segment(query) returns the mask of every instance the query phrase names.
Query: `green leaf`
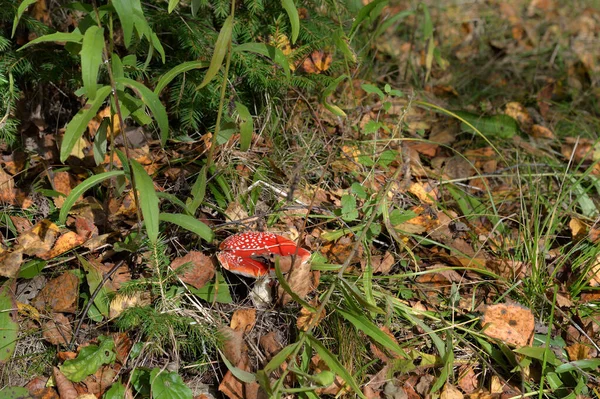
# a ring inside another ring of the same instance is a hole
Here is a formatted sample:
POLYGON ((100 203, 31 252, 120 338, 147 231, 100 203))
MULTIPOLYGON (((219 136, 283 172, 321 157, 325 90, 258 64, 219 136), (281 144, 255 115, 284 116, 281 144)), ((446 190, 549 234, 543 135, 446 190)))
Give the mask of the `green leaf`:
POLYGON ((253 131, 253 120, 248 108, 243 104, 239 102, 235 102, 236 109, 238 113, 241 120, 240 125, 240 151, 247 151, 249 148, 251 143, 253 131))
POLYGON ((88 101, 86 105, 75 115, 67 125, 61 146, 60 155, 61 162, 65 162, 71 153, 76 143, 79 141, 89 122, 97 113, 104 101, 111 91, 111 86, 104 86, 97 90, 96 96, 93 101, 88 101))
POLYGON ((144 103, 151 111, 161 131, 161 141, 164 146, 168 137, 168 132, 169 130, 167 113, 157 94, 141 83, 131 79, 126 78, 116 79, 116 83, 121 83, 134 90, 144 103))
POLYGON ((74 31, 70 33, 63 33, 61 32, 45 35, 37 38, 20 47, 18 51, 20 51, 32 45, 44 42, 70 42, 81 43, 83 39, 83 35, 77 31, 74 31))
POLYGON ((160 199, 164 199, 170 202, 175 205, 180 206, 183 210, 187 211, 187 207, 185 203, 182 201, 176 196, 172 194, 164 192, 157 192, 157 197, 160 199))
POLYGON ((6 363, 12 356, 16 346, 19 329, 19 325, 16 321, 17 315, 17 304, 14 295, 13 284, 14 280, 9 280, 4 283, 0 289, 0 364, 6 363))
MULTIPOLYGON (((103 281, 103 275, 102 271, 97 269, 92 263, 78 254, 76 254, 79 261, 86 272, 86 278, 89 288, 90 295, 94 295, 93 294, 103 281)), ((110 299, 109 297, 111 290, 104 284, 94 299, 94 304, 100 313, 107 318, 109 317, 109 307, 110 299)))
POLYGON ((233 24, 233 16, 229 15, 224 22, 215 44, 214 53, 211 60, 209 68, 199 88, 203 87, 211 81, 217 74, 223 62, 224 57, 227 53, 231 40, 233 24))
POLYGON ((85 88, 87 97, 91 100, 95 99, 97 87, 97 79, 100 65, 102 64, 102 54, 104 47, 104 29, 94 25, 86 30, 83 40, 82 48, 80 53, 81 59, 82 80, 85 88))
POLYGON ((147 233, 151 243, 154 244, 158 241, 159 227, 159 202, 152 179, 138 162, 134 160, 130 160, 135 180, 135 184, 139 194, 140 205, 147 233))
POLYGON ((390 223, 392 226, 396 226, 406 222, 418 216, 417 215, 417 214, 410 210, 404 210, 394 209, 389 215, 389 219, 390 223))
POLYGON ((150 376, 152 397, 154 399, 193 399, 193 394, 190 388, 185 385, 180 375, 175 372, 168 372, 164 371, 159 368, 154 368, 151 372, 150 376))
POLYGON ((204 199, 206 190, 207 172, 207 168, 205 164, 201 169, 197 178, 193 186, 191 191, 191 195, 185 208, 193 216, 196 212, 196 211, 204 199))
POLYGON ((23 387, 12 386, 10 387, 0 388, 0 396, 4 399, 34 399, 34 397, 30 394, 29 390, 23 387))
POLYGON ((210 65, 206 62, 200 61, 188 61, 180 64, 166 72, 159 80, 154 90, 155 94, 159 95, 162 91, 175 77, 181 73, 186 72, 193 69, 199 69, 208 67, 210 65))
POLYGON ((429 40, 433 35, 433 25, 428 6, 425 3, 421 2, 420 5, 423 9, 423 14, 424 18, 423 25, 423 32, 424 40, 429 40))
POLYGON ((135 18, 133 18, 134 12, 134 2, 139 3, 139 0, 112 0, 111 3, 118 15, 121 25, 123 32, 123 37, 126 47, 128 48, 131 42, 133 31, 135 18))
POLYGON ((287 12, 292 30, 291 41, 293 45, 298 38, 299 32, 300 23, 299 16, 298 12, 293 0, 282 0, 282 5, 286 12, 287 12))
POLYGON ((229 286, 224 278, 220 273, 216 272, 216 283, 208 283, 200 289, 196 289, 195 287, 188 285, 188 289, 195 295, 201 299, 205 301, 210 303, 214 302, 228 304, 233 302, 230 292, 229 286))
POLYGON ((180 0, 169 0, 168 9, 168 13, 171 13, 175 8, 178 5, 179 1, 180 0))
POLYGON ((351 374, 347 371, 336 357, 318 340, 310 335, 307 334, 306 336, 314 348, 321 358, 327 365, 330 369, 332 371, 342 378, 355 392, 361 399, 367 399, 363 393, 351 374))
POLYGON ((35 259, 27 262, 20 267, 18 275, 18 278, 30 279, 40 274, 41 272, 47 264, 47 261, 39 259, 35 259))
POLYGON ((490 116, 481 116, 473 113, 462 111, 453 111, 459 118, 464 119, 463 123, 461 125, 461 129, 466 132, 477 134, 475 130, 466 124, 465 121, 472 125, 476 129, 484 135, 488 137, 498 137, 504 139, 510 139, 518 133, 518 126, 516 121, 510 116, 501 114, 490 116))
POLYGON ((202 3, 202 0, 192 0, 191 3, 191 8, 192 16, 195 17, 202 3))
POLYGON ((14 18, 12 31, 11 36, 11 38, 13 38, 17 28, 19 21, 23 14, 30 5, 35 3, 38 1, 36 0, 24 0, 19 6, 16 13, 14 18))
POLYGON ((341 117, 347 117, 346 113, 337 106, 328 102, 327 99, 337 88, 338 85, 343 81, 348 78, 349 75, 343 74, 330 83, 327 88, 323 92, 321 102, 326 108, 334 114, 341 117))
POLYGON ((82 182, 76 186, 65 200, 59 214, 59 224, 64 224, 66 220, 68 213, 71 208, 82 194, 89 189, 107 179, 125 174, 120 170, 115 171, 106 172, 96 175, 92 176, 82 182))
POLYGON ((160 213, 159 218, 162 221, 170 222, 179 226, 187 230, 196 234, 206 241, 211 242, 213 238, 213 233, 211 229, 206 224, 195 218, 191 216, 184 214, 160 213))
POLYGON ((224 354, 219 349, 218 351, 224 363, 228 369, 234 376, 234 377, 243 382, 251 383, 256 381, 256 377, 254 374, 250 373, 232 365, 224 354))
POLYGON ((350 30, 349 36, 352 37, 360 25, 371 13, 379 4, 388 2, 388 0, 375 0, 362 7, 359 11, 350 30))
POLYGON ((380 100, 384 100, 385 94, 377 86, 370 84, 362 84, 361 87, 365 91, 370 94, 375 94, 379 96, 380 100))
POLYGON ((355 220, 358 218, 358 211, 356 208, 356 199, 351 195, 346 194, 341 196, 341 202, 342 207, 341 212, 341 218, 347 222, 355 220))
POLYGON ((93 145, 93 154, 95 162, 97 166, 103 163, 104 161, 107 148, 107 130, 110 119, 108 118, 103 118, 94 138, 93 145))
POLYGON ((600 359, 597 358, 593 359, 586 359, 574 361, 567 363, 559 365, 561 366, 556 367, 555 372, 560 374, 565 372, 581 370, 596 370, 600 365, 600 359))
POLYGON ((365 298, 360 292, 355 285, 348 282, 345 278, 341 278, 340 281, 346 292, 342 292, 348 301, 350 297, 355 299, 359 304, 369 311, 378 314, 386 314, 386 312, 365 298))
POLYGON ((112 385, 105 393, 103 396, 103 399, 121 399, 126 398, 126 391, 125 386, 120 382, 118 381, 112 385))
POLYGON ((278 352, 269 362, 264 368, 265 373, 269 374, 274 371, 287 360, 288 357, 297 349, 298 343, 296 342, 285 347, 278 352))
POLYGON ((100 336, 100 345, 90 345, 82 348, 75 359, 66 360, 60 368, 61 372, 71 381, 76 382, 80 382, 88 376, 95 373, 102 365, 114 362, 116 358, 114 351, 114 341, 109 338, 100 336))
POLYGON ((282 50, 276 47, 270 46, 264 43, 251 43, 246 43, 233 47, 232 52, 252 52, 260 54, 269 57, 277 64, 282 67, 287 78, 290 78, 291 73, 289 66, 289 62, 282 50))
POLYGON ((379 344, 398 355, 408 358, 408 354, 402 349, 396 341, 386 334, 371 321, 367 318, 365 314, 357 314, 338 308, 338 311, 343 317, 368 336, 372 338, 375 342, 379 344))

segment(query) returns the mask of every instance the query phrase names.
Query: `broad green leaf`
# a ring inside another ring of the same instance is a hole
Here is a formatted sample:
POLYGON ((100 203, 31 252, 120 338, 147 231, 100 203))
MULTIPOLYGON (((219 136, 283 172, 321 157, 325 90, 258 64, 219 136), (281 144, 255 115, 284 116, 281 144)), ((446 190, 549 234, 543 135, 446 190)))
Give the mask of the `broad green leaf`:
POLYGON ((87 127, 89 122, 97 113, 104 101, 111 91, 111 86, 104 86, 97 90, 96 96, 93 101, 88 101, 86 105, 75 115, 67 125, 61 146, 60 155, 61 162, 65 162, 71 153, 75 145, 79 140, 87 127))
POLYGON ((150 380, 151 370, 147 368, 138 367, 140 368, 134 368, 131 374, 131 384, 139 394, 146 398, 150 396, 150 386, 151 378, 150 380))
POLYGON ((168 9, 168 13, 171 13, 175 8, 178 5, 179 1, 180 0, 169 0, 168 9))
POLYGON ((96 175, 90 177, 79 184, 74 188, 66 199, 61 208, 59 215, 59 224, 64 224, 67 218, 68 213, 71 208, 75 203, 79 197, 89 189, 107 179, 125 174, 122 170, 116 170, 114 171, 106 172, 96 175))
MULTIPOLYGON (((96 268, 96 266, 78 254, 77 253, 77 258, 86 272, 86 280, 89 287, 90 294, 91 296, 102 283, 103 279, 103 275, 102 271, 96 268)), ((94 299, 94 304, 103 317, 109 318, 109 306, 110 300, 109 296, 111 292, 107 286, 103 285, 94 299)))
POLYGON ((247 151, 249 148, 251 143, 253 131, 253 120, 251 115, 247 107, 243 104, 239 102, 235 102, 236 109, 238 113, 241 120, 240 125, 240 151, 247 151))
POLYGON ((141 83, 131 79, 126 78, 116 79, 116 83, 121 83, 129 87, 134 90, 144 103, 151 111, 161 131, 161 141, 163 145, 167 142, 168 134, 169 129, 167 113, 157 94, 141 83))
POLYGON ((406 222, 418 216, 417 215, 417 214, 410 210, 404 210, 394 209, 389 214, 389 220, 392 226, 396 226, 406 222))
POLYGON ((32 396, 27 388, 15 386, 0 388, 0 396, 4 399, 33 399, 34 397, 32 396))
MULTIPOLYGON (((504 139, 510 139, 518 133, 518 126, 516 121, 510 116, 501 114, 490 116, 481 116, 473 113, 462 111, 454 111, 454 114, 463 119, 484 135, 488 137, 496 137, 504 139)), ((460 127, 464 131, 476 134, 477 132, 472 128, 463 122, 460 127)))
POLYGON ((278 352, 267 364, 264 368, 264 371, 268 374, 274 371, 285 362, 290 355, 297 349, 298 343, 296 342, 285 347, 278 352))
POLYGON ((224 57, 227 53, 231 40, 233 24, 233 16, 229 15, 224 22, 215 44, 214 53, 211 60, 209 68, 200 86, 203 87, 211 81, 217 74, 223 62, 224 57))
POLYGON ((12 356, 16 346, 19 329, 19 325, 16 320, 17 316, 17 304, 14 295, 14 289, 13 284, 14 280, 8 280, 0 288, 0 364, 6 363, 12 356))
POLYGON ((163 47, 156 33, 152 32, 150 34, 150 40, 152 45, 157 51, 161 56, 161 59, 163 63, 165 63, 166 55, 163 47))
POLYGON ((264 43, 256 43, 247 43, 241 44, 232 48, 232 52, 252 52, 260 54, 269 57, 277 64, 282 67, 287 77, 289 78, 291 73, 289 66, 289 62, 287 58, 281 49, 268 45, 264 43))
POLYGON ((123 37, 126 47, 129 47, 132 37, 134 25, 135 18, 131 17, 134 15, 134 8, 133 3, 135 2, 139 3, 139 0, 112 0, 111 3, 118 15, 121 25, 123 32, 123 37))
POLYGON ((375 0, 361 8, 356 17, 350 30, 349 36, 352 37, 360 25, 370 14, 375 8, 377 6, 382 3, 387 3, 389 0, 375 0))
POLYGON ((153 399, 193 399, 193 394, 190 388, 185 385, 180 375, 175 372, 169 372, 162 370, 159 368, 154 368, 150 374, 151 390, 153 399))
MULTIPOLYGON (((125 77, 124 69, 122 59, 115 53, 114 52, 111 56, 111 64, 113 76, 116 79, 120 78, 125 77)), ((122 90, 122 87, 117 87, 117 90, 122 90)))
POLYGON ((138 162, 134 160, 130 160, 135 181, 135 183, 139 196, 140 205, 147 233, 151 243, 154 244, 158 241, 159 227, 159 202, 152 179, 138 162))
POLYGON ((361 399, 366 399, 365 396, 351 374, 347 371, 337 358, 317 339, 307 334, 306 336, 315 350, 330 369, 332 371, 342 378, 354 391, 361 399))
POLYGON ((397 342, 385 333, 371 321, 367 317, 365 314, 357 314, 338 308, 337 310, 343 317, 368 336, 372 338, 377 343, 398 355, 408 358, 408 354, 401 348, 397 342))
POLYGON ((555 368, 555 372, 560 374, 565 372, 581 370, 596 370, 600 365, 600 359, 596 358, 594 359, 586 359, 574 361, 568 363, 562 364, 555 368))
POLYGON ((558 366, 563 365, 561 361, 557 358, 553 351, 545 347, 522 347, 520 348, 514 349, 514 352, 521 354, 540 361, 544 361, 545 357, 546 362, 554 366, 558 366))
POLYGON ((47 261, 39 259, 35 259, 27 262, 20 267, 18 275, 18 278, 30 279, 40 274, 41 272, 47 264, 47 261))
POLYGON ((178 65, 165 73, 159 80, 153 92, 159 95, 162 91, 175 77, 181 73, 194 69, 206 68, 209 64, 207 62, 199 61, 189 61, 178 65))
POLYGON ((160 213, 159 218, 162 221, 170 222, 179 226, 187 230, 196 234, 206 241, 211 242, 213 238, 213 233, 211 229, 204 223, 192 216, 184 214, 160 213))
POLYGON ((341 196, 341 206, 342 204, 341 213, 341 219, 347 222, 352 221, 358 218, 358 211, 356 208, 356 199, 351 195, 346 194, 341 196))
POLYGON ((105 156, 107 149, 107 142, 108 144, 107 135, 107 131, 110 118, 103 118, 94 138, 93 145, 93 154, 96 165, 100 165, 104 162, 105 156))
POLYGON ((433 34, 433 25, 431 17, 428 6, 425 3, 421 2, 420 5, 423 9, 423 18, 424 16, 423 25, 423 32, 424 40, 428 40, 432 38, 433 34))
POLYGON ((293 45, 298 38, 299 32, 300 23, 299 16, 298 12, 293 0, 282 0, 282 5, 286 12, 287 12, 292 30, 291 41, 293 45))
POLYGON ((76 382, 80 382, 88 376, 95 373, 102 365, 114 362, 116 358, 114 351, 114 341, 110 338, 104 337, 100 337, 100 345, 90 345, 82 348, 75 359, 66 360, 60 368, 61 372, 71 381, 76 382))
POLYGON ((125 387, 121 382, 117 381, 116 383, 113 383, 111 387, 105 393, 102 398, 105 399, 121 399, 126 398, 126 391, 125 387))
POLYGON ((86 95, 91 100, 95 99, 97 87, 97 79, 100 65, 102 64, 102 55, 104 47, 104 29, 94 25, 86 30, 83 40, 82 48, 80 53, 81 57, 81 66, 83 83, 86 90, 86 95))
POLYGON ((251 383, 256 381, 256 377, 254 374, 250 373, 232 365, 224 354, 219 349, 218 351, 223 361, 229 371, 239 380, 247 383, 251 383))
POLYGON ((14 18, 12 31, 11 36, 11 38, 13 38, 16 31, 16 29, 21 18, 23 14, 30 5, 35 3, 38 1, 36 0, 23 0, 23 1, 19 6, 16 13, 14 18))
POLYGON ((370 94, 374 94, 378 95, 380 100, 384 100, 385 95, 382 90, 377 87, 377 86, 370 84, 362 84, 361 87, 365 91, 370 94))
POLYGON ((186 207, 187 211, 193 216, 196 212, 196 211, 204 199, 206 190, 207 172, 207 168, 205 164, 201 169, 197 178, 192 188, 191 192, 191 196, 188 200, 186 207))
POLYGON ((215 282, 211 282, 199 289, 188 285, 188 289, 195 295, 201 299, 205 301, 210 303, 215 302, 228 304, 233 302, 230 292, 229 286, 224 278, 221 273, 217 272, 215 282))
POLYGON ((23 46, 19 48, 19 52, 20 51, 32 45, 44 42, 68 42, 81 43, 84 36, 77 31, 68 33, 64 33, 60 32, 46 35, 39 37, 29 42, 23 46))

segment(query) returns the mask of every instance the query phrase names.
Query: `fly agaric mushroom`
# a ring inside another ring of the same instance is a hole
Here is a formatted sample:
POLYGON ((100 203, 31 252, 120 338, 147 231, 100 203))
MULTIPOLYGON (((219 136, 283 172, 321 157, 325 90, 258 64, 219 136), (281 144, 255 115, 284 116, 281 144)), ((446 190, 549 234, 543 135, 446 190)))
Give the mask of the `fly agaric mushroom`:
POLYGON ((231 272, 248 277, 258 278, 268 274, 270 270, 269 262, 262 262, 261 259, 272 259, 277 256, 282 257, 295 257, 301 264, 307 262, 310 257, 310 252, 297 246, 294 242, 286 238, 272 233, 264 232, 244 232, 229 237, 222 242, 219 248, 222 251, 217 254, 218 260, 225 269, 231 272))

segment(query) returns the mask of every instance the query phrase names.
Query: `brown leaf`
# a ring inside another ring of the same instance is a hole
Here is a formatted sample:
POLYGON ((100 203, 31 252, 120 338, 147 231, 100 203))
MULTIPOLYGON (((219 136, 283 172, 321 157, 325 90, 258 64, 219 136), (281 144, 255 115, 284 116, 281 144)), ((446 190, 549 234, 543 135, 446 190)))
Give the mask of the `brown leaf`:
POLYGON ((482 319, 483 333, 490 337, 498 339, 510 345, 518 347, 526 346, 530 345, 533 339, 533 334, 535 326, 535 320, 531 311, 523 306, 516 304, 507 303, 487 306, 482 319))
POLYGON ((430 182, 420 183, 422 182, 415 182, 409 187, 408 191, 414 195, 423 203, 432 205, 440 198, 440 193, 437 187, 430 182))
MULTIPOLYGON (((313 286, 313 282, 311 270, 311 266, 309 262, 305 262, 295 266, 288 274, 286 277, 287 282, 290 287, 292 292, 299 296, 303 300, 309 292, 316 288, 313 286)), ((292 299, 291 295, 286 292, 280 285, 278 288, 278 303, 283 306, 290 302, 292 299)))
MULTIPOLYGON (((234 377, 229 369, 217 389, 224 394, 230 399, 258 399, 259 384, 255 382, 249 383, 245 383, 234 377)), ((247 355, 237 367, 245 371, 249 371, 249 360, 247 355)))
POLYGON ((532 126, 531 135, 532 137, 537 138, 548 139, 552 140, 556 138, 556 137, 552 131, 546 127, 541 125, 536 124, 532 126))
POLYGON ((60 371, 57 367, 53 367, 53 377, 61 399, 77 399, 78 395, 73 383, 66 378, 60 371))
POLYGON ((215 274, 215 267, 211 258, 198 251, 192 251, 183 257, 177 258, 171 263, 171 269, 176 270, 184 264, 191 263, 191 264, 180 277, 185 283, 189 284, 198 289, 202 288, 208 281, 212 280, 215 274))
POLYGON ((32 301, 32 305, 42 312, 48 311, 51 312, 75 313, 77 309, 78 289, 79 280, 72 272, 66 272, 49 281, 32 301))
POLYGON ((0 276, 5 277, 11 278, 16 277, 19 271, 21 265, 23 261, 23 251, 21 248, 17 248, 13 251, 5 251, 0 253, 0 276))
MULTIPOLYGON (((304 307, 302 307, 296 323, 298 329, 302 331, 307 331, 310 325, 314 320, 316 316, 316 313, 309 310, 304 307)), ((316 324, 317 325, 325 316, 325 312, 321 312, 319 319, 316 324)), ((318 307, 318 303, 314 300, 312 304, 316 308, 318 307)))
POLYGON ((332 61, 332 54, 321 50, 315 50, 303 61, 302 65, 302 69, 306 72, 310 74, 319 74, 329 69, 331 65, 332 61))
POLYGON ((20 234, 25 232, 31 229, 33 226, 31 222, 28 218, 17 216, 10 216, 10 218, 15 227, 16 231, 20 234))
MULTIPOLYGON (((388 352, 391 354, 391 358, 388 354, 380 349, 375 344, 371 342, 370 344, 370 348, 374 355, 376 357, 385 363, 389 363, 391 359, 398 359, 399 355, 392 352, 388 352)), ((396 339, 388 327, 382 325, 379 329, 385 334, 389 337, 395 342, 397 343, 396 339)))
POLYGON ((278 334, 274 331, 272 331, 260 337, 259 343, 261 347, 265 353, 267 360, 269 360, 279 352, 283 348, 283 344, 279 341, 278 334))
POLYGON ((51 250, 46 253, 38 254, 38 257, 48 260, 58 256, 79 246, 85 242, 86 238, 78 235, 77 232, 69 231, 64 234, 60 235, 56 241, 54 246, 51 250))
POLYGON ((151 302, 150 293, 146 292, 137 292, 128 296, 121 294, 117 294, 113 299, 110 304, 109 315, 111 319, 119 316, 124 310, 135 306, 139 306, 141 307, 149 305, 151 302))
POLYGON ((591 358, 590 353, 590 347, 586 345, 579 343, 574 344, 566 347, 565 349, 568 355, 570 361, 584 360, 591 358))
POLYGON ((54 313, 51 320, 47 321, 42 328, 43 330, 42 336, 47 341, 54 345, 66 345, 72 340, 72 328, 69 320, 63 313, 54 313))
MULTIPOLYGON (((380 273, 385 275, 389 273, 395 263, 395 260, 392 254, 387 250, 384 255, 376 255, 371 257, 371 262, 373 273, 380 273)), ((366 266, 366 259, 361 259, 361 270, 365 272, 366 266)))
POLYGON ((222 337, 223 341, 222 349, 225 356, 234 366, 238 367, 239 364, 243 363, 244 358, 248 356, 247 351, 247 347, 243 339, 244 332, 241 330, 234 330, 233 328, 225 326, 220 328, 219 331, 222 337))
POLYGON ((470 394, 474 392, 479 388, 479 384, 476 373, 471 365, 464 365, 459 368, 458 381, 458 385, 466 394, 470 394))
POLYGON ((524 132, 529 133, 532 128, 534 123, 532 118, 529 113, 526 109, 521 103, 515 102, 510 102, 506 104, 506 108, 504 113, 514 119, 518 122, 519 126, 524 132))
POLYGON ((47 253, 51 248, 59 234, 59 230, 57 226, 48 220, 44 219, 36 224, 31 230, 19 236, 17 240, 18 244, 23 250, 24 255, 36 256, 43 253, 47 253))
MULTIPOLYGON (((343 264, 350 255, 354 246, 353 236, 347 235, 338 240, 325 243, 320 249, 321 253, 327 257, 330 263, 343 264)), ((359 246, 358 251, 352 259, 351 264, 360 262, 362 255, 362 246, 359 246)))
POLYGON ((64 196, 60 196, 54 197, 53 201, 57 208, 61 208, 64 203, 66 198, 77 184, 77 183, 73 178, 71 173, 64 171, 54 172, 53 182, 54 190, 60 193, 64 194, 64 196))
POLYGON ((578 240, 582 239, 583 238, 587 235, 587 227, 580 219, 572 217, 570 221, 569 222, 569 227, 571 231, 572 238, 578 240))
POLYGON ((463 399, 464 395, 454 386, 448 383, 447 382, 444 386, 440 395, 440 399, 463 399))
POLYGON ((247 333, 253 328, 256 321, 256 308, 249 308, 243 309, 237 309, 234 313, 231 320, 230 325, 231 328, 236 331, 240 331, 244 333, 247 333))

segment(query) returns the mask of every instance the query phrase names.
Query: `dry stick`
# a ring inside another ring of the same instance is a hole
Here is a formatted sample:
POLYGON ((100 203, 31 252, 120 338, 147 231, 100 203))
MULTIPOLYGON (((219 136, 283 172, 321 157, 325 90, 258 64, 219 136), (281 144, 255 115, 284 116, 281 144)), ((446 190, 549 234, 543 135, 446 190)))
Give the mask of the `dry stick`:
MULTIPOLYGON (((123 139, 126 157, 128 161, 130 169, 130 179, 134 197, 134 201, 136 206, 136 213, 138 221, 138 233, 141 233, 142 219, 140 203, 138 195, 129 152, 129 145, 125 129, 119 98, 117 94, 117 89, 115 80, 112 72, 112 68, 108 65, 110 60, 108 50, 106 45, 106 41, 103 40, 103 54, 104 62, 107 66, 107 70, 109 77, 112 93, 115 103, 116 110, 119 121, 120 128, 123 139)), ((100 18, 97 6, 96 1, 92 0, 92 4, 96 15, 98 27, 102 28, 100 22, 100 18)), ((110 165, 112 165, 112 154, 110 158, 111 162, 110 165)), ((111 130, 112 128, 112 118, 111 119, 111 130)))
POLYGON ((88 301, 87 305, 82 313, 78 323, 72 337, 72 339, 69 345, 71 351, 74 343, 85 318, 95 299, 104 285, 112 276, 123 264, 125 260, 121 260, 114 265, 111 269, 103 278, 101 282, 92 294, 88 301))

